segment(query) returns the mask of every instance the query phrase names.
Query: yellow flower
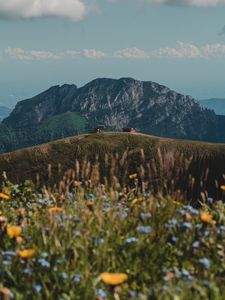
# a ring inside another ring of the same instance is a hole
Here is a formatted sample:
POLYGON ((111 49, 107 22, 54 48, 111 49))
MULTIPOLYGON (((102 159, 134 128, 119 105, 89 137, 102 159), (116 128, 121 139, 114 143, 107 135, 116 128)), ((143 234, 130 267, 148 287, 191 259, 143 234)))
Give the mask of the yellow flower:
POLYGON ((31 258, 35 253, 35 250, 33 249, 24 249, 26 250, 22 250, 18 252, 18 256, 23 259, 27 259, 31 258))
POLYGON ((100 279, 105 283, 109 285, 113 285, 114 286, 119 285, 126 281, 128 278, 128 276, 124 273, 109 273, 105 272, 100 275, 100 279))
POLYGON ((137 204, 142 202, 142 198, 134 198, 132 201, 130 206, 132 207, 137 204))
POLYGON ((21 233, 22 232, 22 228, 19 226, 8 226, 7 229, 7 233, 10 238, 14 238, 18 237, 21 233))
POLYGON ((22 244, 24 241, 22 237, 18 236, 16 238, 16 243, 18 244, 22 244))
POLYGON ((0 193, 0 198, 7 200, 11 199, 10 198, 7 194, 3 193, 0 193))
POLYGON ((220 188, 222 191, 225 191, 225 185, 221 185, 220 188))
POLYGON ((48 209, 49 213, 53 214, 56 213, 61 213, 65 210, 63 208, 57 207, 52 207, 48 209))
POLYGON ((213 217, 210 213, 202 211, 201 213, 200 211, 200 220, 204 223, 214 224, 217 222, 213 220, 213 217))
POLYGON ((137 178, 137 173, 134 173, 129 175, 129 179, 133 179, 137 178))
POLYGON ((2 294, 4 300, 5 299, 9 299, 11 294, 11 293, 10 289, 6 288, 7 287, 4 287, 0 288, 0 294, 2 294))
POLYGON ((171 272, 167 272, 166 277, 169 279, 167 280, 172 280, 174 278, 174 274, 171 272))

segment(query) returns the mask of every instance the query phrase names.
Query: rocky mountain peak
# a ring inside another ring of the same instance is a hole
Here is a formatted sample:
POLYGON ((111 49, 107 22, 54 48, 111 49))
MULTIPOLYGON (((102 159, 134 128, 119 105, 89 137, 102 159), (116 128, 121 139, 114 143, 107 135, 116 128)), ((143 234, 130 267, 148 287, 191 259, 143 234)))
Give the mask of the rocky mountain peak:
MULTIPOLYGON (((61 124, 59 137, 68 135, 78 131, 77 124, 85 125, 87 131, 99 124, 104 124, 107 129, 112 130, 120 130, 124 127, 135 127, 140 131, 149 134, 167 137, 198 140, 217 141, 221 142, 225 141, 225 136, 224 132, 225 124, 225 118, 220 118, 212 111, 203 108, 190 96, 185 96, 172 90, 167 87, 151 81, 141 81, 126 77, 118 79, 104 78, 98 78, 79 88, 75 85, 71 85, 65 84, 61 86, 55 86, 32 98, 19 102, 9 117, 3 121, 3 125, 21 132, 31 128, 34 132, 38 131, 38 128, 44 124, 44 129, 47 126, 45 122, 50 120, 51 128, 54 128, 54 123, 61 124), (70 120, 66 124, 67 116, 70 120), (61 115, 63 121, 59 120, 61 115)), ((57 132, 50 136, 58 137, 57 132)), ((28 139, 26 145, 33 143, 28 139)), ((35 132, 32 137, 35 140, 35 132)), ((48 137, 42 141, 48 141, 48 137)), ((59 128, 59 124, 55 127, 59 128)))

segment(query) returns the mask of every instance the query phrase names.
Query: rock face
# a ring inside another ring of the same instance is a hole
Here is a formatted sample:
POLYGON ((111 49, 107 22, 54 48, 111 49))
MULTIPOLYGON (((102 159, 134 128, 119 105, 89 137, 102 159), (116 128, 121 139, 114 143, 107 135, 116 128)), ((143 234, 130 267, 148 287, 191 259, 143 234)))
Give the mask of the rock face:
MULTIPOLYGON (((193 98, 179 94, 166 87, 150 81, 140 81, 129 78, 114 79, 103 78, 92 81, 79 89, 74 85, 55 86, 31 99, 25 100, 18 103, 10 116, 3 121, 3 125, 15 131, 19 131, 20 140, 15 148, 36 144, 35 135, 38 128, 44 124, 46 130, 46 122, 54 123, 55 117, 59 120, 61 115, 65 117, 65 113, 74 112, 73 118, 80 118, 76 124, 85 119, 86 131, 99 124, 104 124, 108 130, 120 130, 124 127, 135 127, 142 132, 161 136, 186 139, 213 141, 216 142, 225 142, 225 136, 224 132, 225 124, 225 118, 219 118, 213 111, 202 108, 193 98), (27 128, 33 128, 33 139, 25 139, 27 128), (24 138, 27 143, 22 143, 24 138)), ((38 142, 46 142, 52 139, 48 136, 42 140, 38 139, 38 142)), ((73 133, 73 130, 66 130, 66 135, 73 133)), ((57 132, 53 136, 57 139, 57 132)))
POLYGON ((70 110, 66 103, 71 101, 70 97, 73 97, 77 89, 76 85, 68 85, 66 84, 62 86, 54 86, 40 94, 30 99, 25 100, 18 102, 15 108, 12 112, 9 117, 4 120, 3 119, 3 123, 11 127, 19 128, 28 126, 32 127, 39 124, 47 119, 51 117, 70 110))

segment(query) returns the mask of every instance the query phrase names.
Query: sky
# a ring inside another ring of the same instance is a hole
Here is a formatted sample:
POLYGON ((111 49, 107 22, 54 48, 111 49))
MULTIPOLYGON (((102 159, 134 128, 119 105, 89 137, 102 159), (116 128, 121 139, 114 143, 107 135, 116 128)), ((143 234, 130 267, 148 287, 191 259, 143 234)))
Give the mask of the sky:
POLYGON ((176 91, 186 95, 190 95, 197 99, 212 98, 225 98, 225 0, 55 0, 0 0, 0 103, 9 107, 13 107, 17 101, 34 96, 53 85, 68 83, 74 83, 79 87, 98 77, 108 77, 112 78, 131 77, 140 80, 153 81, 167 86, 176 91))

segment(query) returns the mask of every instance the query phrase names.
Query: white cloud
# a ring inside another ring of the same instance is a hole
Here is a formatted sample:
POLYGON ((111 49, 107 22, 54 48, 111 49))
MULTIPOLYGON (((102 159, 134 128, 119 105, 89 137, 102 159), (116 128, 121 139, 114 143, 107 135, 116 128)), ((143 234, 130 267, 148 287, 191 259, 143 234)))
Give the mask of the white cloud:
POLYGON ((131 48, 128 48, 116 51, 113 56, 116 58, 123 58, 140 59, 145 59, 149 58, 149 56, 145 51, 135 47, 131 48))
POLYGON ((73 21, 80 21, 87 14, 88 8, 87 4, 85 4, 83 0, 0 0, 0 17, 9 18, 20 18, 24 19, 40 17, 47 16, 57 16, 64 17, 68 18, 73 21))
POLYGON ((55 53, 49 51, 33 50, 27 50, 20 48, 8 48, 4 50, 5 55, 11 58, 23 61, 40 60, 60 60, 68 58, 77 58, 100 59, 104 58, 113 59, 130 59, 135 60, 140 59, 144 60, 163 59, 203 59, 218 58, 225 57, 225 44, 209 44, 202 46, 197 46, 193 44, 184 42, 178 41, 174 47, 164 47, 154 50, 148 52, 144 50, 135 47, 131 48, 127 48, 118 50, 112 53, 107 53, 99 50, 93 49, 85 49, 80 51, 74 50, 67 50, 63 52, 55 53))
POLYGON ((162 48, 160 48, 151 52, 151 57, 162 57, 180 58, 178 59, 187 58, 193 58, 202 57, 204 56, 202 50, 196 46, 192 44, 188 43, 185 43, 178 41, 176 46, 172 48, 168 47, 162 48))
POLYGON ((195 58, 201 58, 220 57, 225 56, 225 45, 223 44, 208 44, 204 46, 199 47, 193 44, 187 43, 185 43, 178 41, 176 47, 172 48, 167 47, 165 48, 161 48, 152 52, 152 56, 155 57, 168 57, 181 59, 188 58, 188 59, 195 58))
POLYGON ((74 57, 84 57, 92 59, 102 58, 107 56, 108 55, 104 52, 93 49, 85 49, 82 51, 71 50, 67 50, 63 52, 55 53, 49 51, 33 50, 27 50, 20 48, 14 48, 8 47, 4 52, 6 56, 10 57, 11 58, 24 61, 39 60, 57 60, 74 57))
POLYGON ((66 56, 71 57, 77 57, 82 53, 79 51, 72 50, 68 50, 64 52, 61 54, 62 59, 64 57, 68 57, 66 56))
POLYGON ((97 58, 95 59, 99 58, 103 58, 107 56, 107 54, 106 53, 102 51, 98 51, 94 49, 84 49, 83 51, 83 55, 88 58, 95 58, 93 59, 97 58))
POLYGON ((32 50, 28 51, 21 48, 10 48, 10 47, 5 50, 5 54, 10 57, 16 59, 26 61, 28 61, 36 59, 44 60, 49 59, 53 60, 60 59, 61 57, 61 56, 48 51, 44 51, 32 50))
POLYGON ((181 6, 190 6, 203 7, 214 6, 225 5, 225 0, 146 0, 151 3, 162 4, 172 5, 181 6))

